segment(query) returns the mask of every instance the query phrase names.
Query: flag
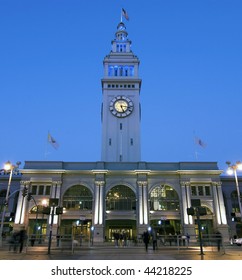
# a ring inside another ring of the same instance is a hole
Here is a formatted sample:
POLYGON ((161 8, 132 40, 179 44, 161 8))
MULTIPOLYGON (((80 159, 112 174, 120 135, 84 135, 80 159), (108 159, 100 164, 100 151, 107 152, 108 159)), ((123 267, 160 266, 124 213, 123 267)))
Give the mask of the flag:
POLYGON ((59 145, 57 141, 52 137, 50 133, 48 133, 48 141, 52 146, 53 148, 58 149, 59 145))
POLYGON ((126 20, 129 20, 129 18, 128 14, 126 10, 122 8, 122 16, 124 16, 126 20))
POLYGON ((206 143, 201 140, 200 138, 196 137, 195 139, 195 143, 203 148, 205 148, 206 147, 206 143))

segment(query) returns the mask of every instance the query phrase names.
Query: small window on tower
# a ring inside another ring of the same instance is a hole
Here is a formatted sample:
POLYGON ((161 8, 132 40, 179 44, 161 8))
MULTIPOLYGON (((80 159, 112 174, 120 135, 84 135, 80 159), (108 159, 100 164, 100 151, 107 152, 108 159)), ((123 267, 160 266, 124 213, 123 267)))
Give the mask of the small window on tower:
POLYGON ((124 67, 120 66, 120 76, 123 76, 123 68, 124 67))
POLYGON ((122 123, 120 123, 120 130, 122 130, 122 123))
POLYGON ((130 76, 134 76, 134 66, 130 66, 129 70, 130 74, 130 76))
POLYGON ((109 140, 109 146, 111 146, 112 142, 110 137, 109 140))
POLYGON ((131 146, 133 146, 133 138, 131 138, 130 141, 131 146))

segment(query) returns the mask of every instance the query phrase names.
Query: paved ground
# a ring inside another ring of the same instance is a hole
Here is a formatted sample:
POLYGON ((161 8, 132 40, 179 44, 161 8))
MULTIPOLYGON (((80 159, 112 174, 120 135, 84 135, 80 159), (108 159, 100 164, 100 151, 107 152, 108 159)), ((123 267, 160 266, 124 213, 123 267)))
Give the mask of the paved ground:
POLYGON ((49 255, 48 252, 47 247, 39 247, 37 246, 25 248, 22 253, 8 251, 8 247, 0 248, 0 260, 202 260, 242 260, 242 247, 230 246, 224 248, 219 252, 213 247, 203 248, 204 255, 201 255, 199 247, 186 248, 186 247, 181 248, 173 247, 163 247, 159 248, 155 251, 150 247, 147 252, 146 252, 144 247, 140 246, 123 247, 119 247, 100 245, 96 245, 92 246, 88 246, 76 247, 74 251, 68 249, 62 250, 53 246, 49 255))

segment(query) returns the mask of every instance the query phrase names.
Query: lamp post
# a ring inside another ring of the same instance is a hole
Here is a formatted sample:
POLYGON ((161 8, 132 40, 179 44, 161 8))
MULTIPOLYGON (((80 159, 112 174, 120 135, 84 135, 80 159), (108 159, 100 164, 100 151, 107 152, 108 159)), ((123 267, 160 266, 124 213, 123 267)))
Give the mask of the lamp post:
POLYGON ((242 218, 242 209, 240 197, 239 183, 238 182, 237 170, 242 170, 242 163, 240 161, 236 162, 236 164, 231 165, 231 162, 227 161, 226 163, 228 166, 227 172, 229 175, 233 175, 234 174, 236 186, 237 193, 238 199, 239 210, 240 214, 240 218, 242 218))
POLYGON ((13 171, 17 171, 21 162, 17 162, 16 165, 12 165, 10 161, 8 161, 4 166, 4 170, 10 172, 7 189, 4 205, 1 218, 0 236, 0 247, 2 247, 3 243, 3 229, 5 216, 6 210, 8 206, 9 195, 11 184, 12 179, 13 171))

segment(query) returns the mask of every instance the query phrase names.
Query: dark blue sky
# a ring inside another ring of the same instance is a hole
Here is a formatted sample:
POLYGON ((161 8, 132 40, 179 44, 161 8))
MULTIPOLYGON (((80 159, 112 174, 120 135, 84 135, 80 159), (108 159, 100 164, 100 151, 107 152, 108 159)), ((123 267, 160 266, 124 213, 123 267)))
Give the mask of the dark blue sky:
POLYGON ((120 11, 122 7, 128 12, 130 20, 125 22, 132 44, 132 50, 140 59, 140 76, 142 80, 141 100, 142 106, 141 132, 142 160, 147 161, 175 162, 180 161, 217 161, 220 169, 224 169, 226 160, 236 161, 242 159, 242 95, 242 0, 205 0, 201 1, 187 0, 153 0, 149 1, 129 0, 86 0, 0 0, 0 27, 1 33, 0 56, 0 108, 2 118, 0 134, 0 163, 9 160, 13 162, 29 160, 96 161, 101 159, 101 124, 100 111, 102 98, 101 81, 103 74, 103 59, 110 51, 117 25, 120 20, 120 11), (59 147, 56 151, 47 142, 48 130, 59 143, 59 147), (195 135, 207 144, 205 148, 195 144, 194 139, 195 135))

